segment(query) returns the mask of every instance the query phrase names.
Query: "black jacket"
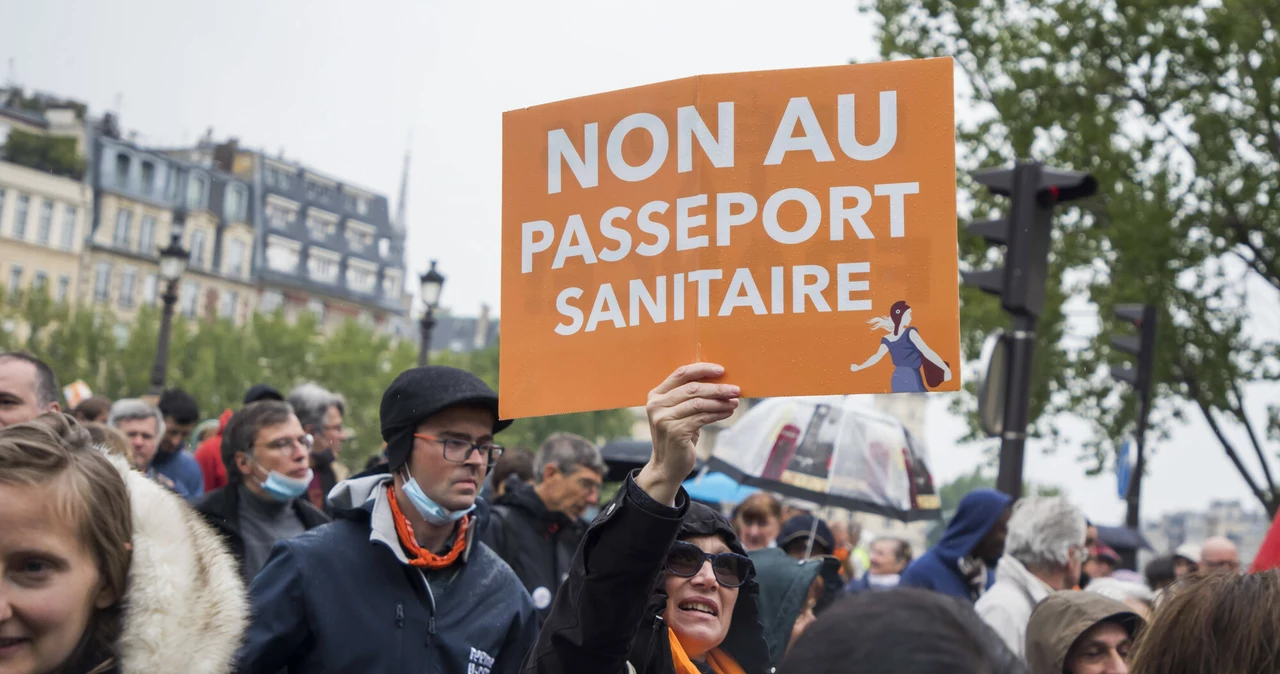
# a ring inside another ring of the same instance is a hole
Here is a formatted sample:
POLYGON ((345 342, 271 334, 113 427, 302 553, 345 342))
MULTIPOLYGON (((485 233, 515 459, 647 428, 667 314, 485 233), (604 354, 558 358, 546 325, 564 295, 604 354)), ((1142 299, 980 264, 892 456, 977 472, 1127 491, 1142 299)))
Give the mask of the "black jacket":
MULTIPOLYGON (((544 624, 535 647, 524 660, 523 674, 624 674, 630 664, 638 674, 666 674, 674 671, 664 612, 666 603, 662 568, 671 545, 679 538, 719 534, 734 552, 746 554, 726 520, 709 508, 691 501, 682 488, 672 509, 656 502, 634 483, 634 473, 590 526, 573 560, 571 573, 553 602, 551 614, 544 624)), ((734 658, 747 674, 762 674, 769 671, 769 655, 759 618, 757 602, 759 588, 753 579, 742 586, 734 609, 730 630, 720 648, 734 658)))
POLYGON ((573 556, 586 530, 585 522, 572 520, 561 512, 548 510, 532 485, 523 484, 515 490, 509 490, 497 500, 491 511, 490 522, 482 540, 510 566, 529 592, 542 622, 550 614, 551 600, 569 572, 573 556))
POLYGON ((425 572, 408 564, 398 542, 385 491, 387 474, 343 481, 330 499, 338 514, 335 522, 276 544, 267 563, 250 587, 254 616, 240 654, 237 672, 244 674, 376 672, 380 674, 467 674, 471 672, 514 674, 537 635, 537 624, 530 598, 505 563, 477 539, 487 522, 488 507, 478 500, 467 533, 468 542, 461 560, 444 569, 425 572))
MULTIPOLYGON (((223 538, 240 567, 241 577, 245 577, 244 560, 245 547, 239 524, 240 495, 238 482, 234 482, 207 494, 195 504, 195 508, 204 518, 223 538)), ((293 500, 291 504, 293 511, 305 529, 310 530, 329 522, 330 518, 302 497, 293 500)))

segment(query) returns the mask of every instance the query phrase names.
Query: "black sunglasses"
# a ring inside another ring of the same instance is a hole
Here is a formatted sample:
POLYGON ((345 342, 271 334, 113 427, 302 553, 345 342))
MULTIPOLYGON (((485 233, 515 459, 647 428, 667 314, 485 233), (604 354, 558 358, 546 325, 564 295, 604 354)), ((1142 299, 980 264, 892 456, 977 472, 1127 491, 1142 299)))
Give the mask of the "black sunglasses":
POLYGON ((705 552, 692 543, 676 542, 671 549, 667 558, 665 568, 667 572, 680 577, 693 577, 700 571, 705 561, 710 560, 715 578, 720 585, 732 588, 740 587, 754 576, 754 565, 748 557, 731 552, 726 552, 714 554, 705 552))

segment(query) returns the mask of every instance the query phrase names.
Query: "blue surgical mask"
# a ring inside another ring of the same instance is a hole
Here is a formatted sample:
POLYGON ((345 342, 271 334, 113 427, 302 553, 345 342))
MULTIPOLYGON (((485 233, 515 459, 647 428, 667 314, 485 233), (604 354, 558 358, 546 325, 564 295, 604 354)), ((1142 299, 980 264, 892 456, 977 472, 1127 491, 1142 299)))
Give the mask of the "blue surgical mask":
POLYGON ((260 483, 266 493, 275 500, 281 502, 287 502, 299 497, 306 493, 313 478, 314 471, 309 469, 304 478, 292 478, 275 471, 270 471, 266 480, 260 483))
POLYGON ((416 509, 429 524, 440 526, 456 522, 475 509, 475 503, 463 510, 451 511, 441 506, 428 497, 406 468, 403 476, 405 480, 403 488, 416 509))

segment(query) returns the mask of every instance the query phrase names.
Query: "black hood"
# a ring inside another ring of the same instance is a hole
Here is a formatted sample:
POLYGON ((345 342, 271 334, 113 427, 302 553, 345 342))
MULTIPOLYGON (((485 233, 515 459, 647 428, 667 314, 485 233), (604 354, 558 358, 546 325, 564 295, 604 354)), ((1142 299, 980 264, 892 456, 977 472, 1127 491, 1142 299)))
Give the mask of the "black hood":
POLYGON ((494 501, 494 505, 500 505, 524 511, 537 520, 566 527, 577 523, 561 512, 549 510, 536 491, 533 485, 522 483, 517 486, 509 485, 507 490, 494 501))
MULTIPOLYGON (((759 586, 754 577, 741 587, 733 613, 729 632, 719 648, 734 658, 747 674, 761 674, 769 671, 770 658, 759 616, 759 586)), ((746 556, 746 552, 728 521, 713 509, 700 503, 691 500, 678 534, 679 541, 693 537, 717 535, 722 538, 731 551, 746 556)), ((651 594, 649 608, 654 615, 661 615, 666 609, 665 572, 658 575, 656 586, 651 594)))

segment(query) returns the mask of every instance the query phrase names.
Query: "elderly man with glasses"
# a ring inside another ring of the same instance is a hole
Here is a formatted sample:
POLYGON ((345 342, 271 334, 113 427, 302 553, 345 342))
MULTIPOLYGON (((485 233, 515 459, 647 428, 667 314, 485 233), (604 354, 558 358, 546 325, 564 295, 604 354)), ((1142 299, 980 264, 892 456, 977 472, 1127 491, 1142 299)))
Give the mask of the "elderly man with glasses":
POLYGON ((515 573, 479 537, 488 521, 488 506, 477 497, 486 474, 504 450, 492 437, 511 423, 498 420, 498 395, 476 376, 454 368, 431 365, 402 372, 384 393, 379 413, 388 464, 339 484, 330 495, 335 522, 303 536, 279 542, 251 587, 254 615, 237 672, 272 674, 284 670, 311 673, 428 671, 463 674, 468 672, 515 673, 538 633, 533 603, 515 573))
POLYGON ((266 562, 274 544, 329 522, 328 518, 304 498, 311 479, 310 456, 313 440, 303 429, 291 407, 284 402, 268 400, 248 404, 230 418, 223 430, 221 451, 229 481, 228 485, 206 494, 195 507, 219 532, 238 561, 246 583, 250 582, 266 562))
POLYGON ((1002 638, 1013 652, 1024 658, 1027 626, 1034 608, 1054 591, 1073 589, 1078 585, 1088 552, 1086 547, 1087 525, 1083 512, 1062 497, 1038 498, 1024 498, 1016 504, 1010 519, 1004 554, 1000 559, 996 571, 996 583, 975 603, 975 610, 1002 638))

